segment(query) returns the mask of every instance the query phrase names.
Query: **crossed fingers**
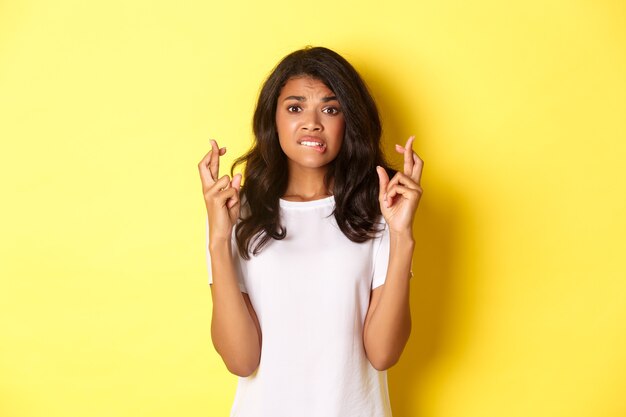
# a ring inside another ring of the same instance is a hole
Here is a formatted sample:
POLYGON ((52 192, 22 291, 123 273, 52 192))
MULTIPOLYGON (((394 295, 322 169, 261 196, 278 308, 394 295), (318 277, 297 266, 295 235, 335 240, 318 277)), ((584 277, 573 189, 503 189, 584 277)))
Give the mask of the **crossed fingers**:
POLYGON ((211 140, 211 145, 212 149, 202 158, 198 165, 203 185, 206 190, 218 181, 219 169, 219 156, 226 154, 226 147, 220 148, 215 140, 211 140))
POLYGON ((424 163, 422 159, 412 150, 412 146, 415 136, 408 137, 408 139, 404 147, 397 144, 395 146, 397 152, 402 153, 404 158, 403 175, 395 175, 391 182, 400 181, 400 177, 404 177, 402 182, 407 183, 406 186, 413 185, 415 186, 409 188, 421 190, 420 182, 424 163))

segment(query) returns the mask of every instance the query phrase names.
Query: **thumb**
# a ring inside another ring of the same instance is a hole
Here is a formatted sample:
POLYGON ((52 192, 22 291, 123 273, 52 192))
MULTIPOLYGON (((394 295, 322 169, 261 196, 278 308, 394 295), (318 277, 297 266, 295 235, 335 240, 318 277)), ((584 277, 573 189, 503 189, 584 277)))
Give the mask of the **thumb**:
POLYGON ((227 202, 227 208, 230 209, 236 205, 238 203, 239 199, 238 197, 240 189, 241 181, 242 177, 241 174, 235 174, 235 175, 232 180, 230 186, 236 190, 236 192, 234 196, 230 198, 227 202))
POLYGON ((232 187, 238 190, 239 192, 241 183, 242 177, 243 176, 239 173, 234 175, 231 183, 232 187))
POLYGON ((387 173, 385 169, 380 166, 377 166, 376 169, 379 179, 379 200, 383 200, 387 190, 387 186, 389 182, 389 178, 387 173))

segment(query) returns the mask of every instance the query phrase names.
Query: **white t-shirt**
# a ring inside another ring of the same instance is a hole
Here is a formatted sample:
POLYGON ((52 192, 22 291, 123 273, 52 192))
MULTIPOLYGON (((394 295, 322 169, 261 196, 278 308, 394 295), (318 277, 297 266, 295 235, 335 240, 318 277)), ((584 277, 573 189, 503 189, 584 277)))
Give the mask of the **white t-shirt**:
MULTIPOLYGON (((286 228, 287 236, 282 240, 270 240, 258 255, 246 260, 239 257, 233 230, 232 247, 241 291, 248 293, 261 326, 262 342, 260 365, 250 377, 240 377, 230 417, 390 417, 391 413, 386 371, 377 371, 366 357, 363 344, 363 325, 369 305, 371 290, 385 283, 389 254, 389 229, 382 215, 379 220, 386 227, 377 238, 361 243, 352 242, 341 232, 332 213, 336 202, 333 196, 304 203, 280 200, 281 224, 286 228)), ((207 219, 207 265, 212 284, 207 219)))

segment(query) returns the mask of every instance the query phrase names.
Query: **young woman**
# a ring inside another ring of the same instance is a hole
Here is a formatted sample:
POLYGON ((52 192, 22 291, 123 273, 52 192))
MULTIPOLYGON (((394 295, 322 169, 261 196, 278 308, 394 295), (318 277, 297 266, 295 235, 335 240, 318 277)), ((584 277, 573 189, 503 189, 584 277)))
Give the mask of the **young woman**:
POLYGON ((412 224, 422 192, 420 181, 423 162, 412 150, 413 136, 395 150, 404 156, 403 172, 394 172, 387 166, 380 147, 381 127, 376 105, 359 75, 345 59, 327 48, 310 47, 290 53, 274 69, 262 87, 252 122, 256 141, 250 151, 235 161, 230 176, 219 177, 219 157, 227 151, 212 140, 211 151, 198 163, 207 212, 207 260, 213 305, 211 332, 213 343, 229 370, 240 377, 231 416, 302 417, 391 416, 385 370, 397 362, 410 334, 409 284, 414 243, 412 224), (235 166, 245 162, 245 185, 240 174, 232 176, 235 166))

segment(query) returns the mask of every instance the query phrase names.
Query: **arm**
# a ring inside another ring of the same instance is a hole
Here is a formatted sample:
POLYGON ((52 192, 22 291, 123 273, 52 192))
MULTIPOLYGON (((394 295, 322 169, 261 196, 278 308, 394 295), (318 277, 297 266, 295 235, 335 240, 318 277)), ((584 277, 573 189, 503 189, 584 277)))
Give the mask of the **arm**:
POLYGON ((226 152, 225 148, 220 149, 215 141, 212 141, 212 149, 198 164, 208 216, 209 230, 209 249, 211 260, 211 272, 213 279, 211 290, 213 305, 211 327, 211 335, 214 346, 230 372, 240 376, 247 376, 253 373, 258 366, 260 360, 261 340, 261 330, 255 313, 247 294, 242 294, 239 288, 231 246, 232 229, 238 218, 240 209, 239 192, 241 177, 238 173, 232 180, 226 175, 216 180, 219 170, 219 156, 226 152))
POLYGON ((373 367, 381 371, 389 368, 397 363, 408 340, 411 330, 411 320, 409 298, 409 287, 411 260, 414 247, 412 236, 406 237, 395 235, 390 235, 390 251, 388 269, 385 284, 381 285, 373 290, 367 315, 365 320, 363 337, 366 354, 373 367))
POLYGON ((367 357, 375 368, 382 371, 396 364, 408 340, 411 329, 411 320, 409 300, 411 260, 415 244, 412 231, 414 217, 422 192, 420 182, 423 162, 411 149, 413 137, 410 137, 404 148, 396 144, 396 150, 404 155, 404 172, 398 172, 390 182, 385 169, 377 167, 380 184, 379 200, 382 213, 389 226, 389 259, 385 283, 372 291, 370 303, 364 324, 363 341, 367 357))
POLYGON ((215 244, 212 242, 209 247, 211 255, 211 268, 214 279, 211 288, 213 307, 212 311, 211 332, 212 339, 215 349, 219 353, 230 372, 243 377, 251 375, 257 368, 260 360, 261 340, 261 332, 258 320, 247 294, 241 292, 238 286, 231 250, 230 242, 219 242, 215 244))

